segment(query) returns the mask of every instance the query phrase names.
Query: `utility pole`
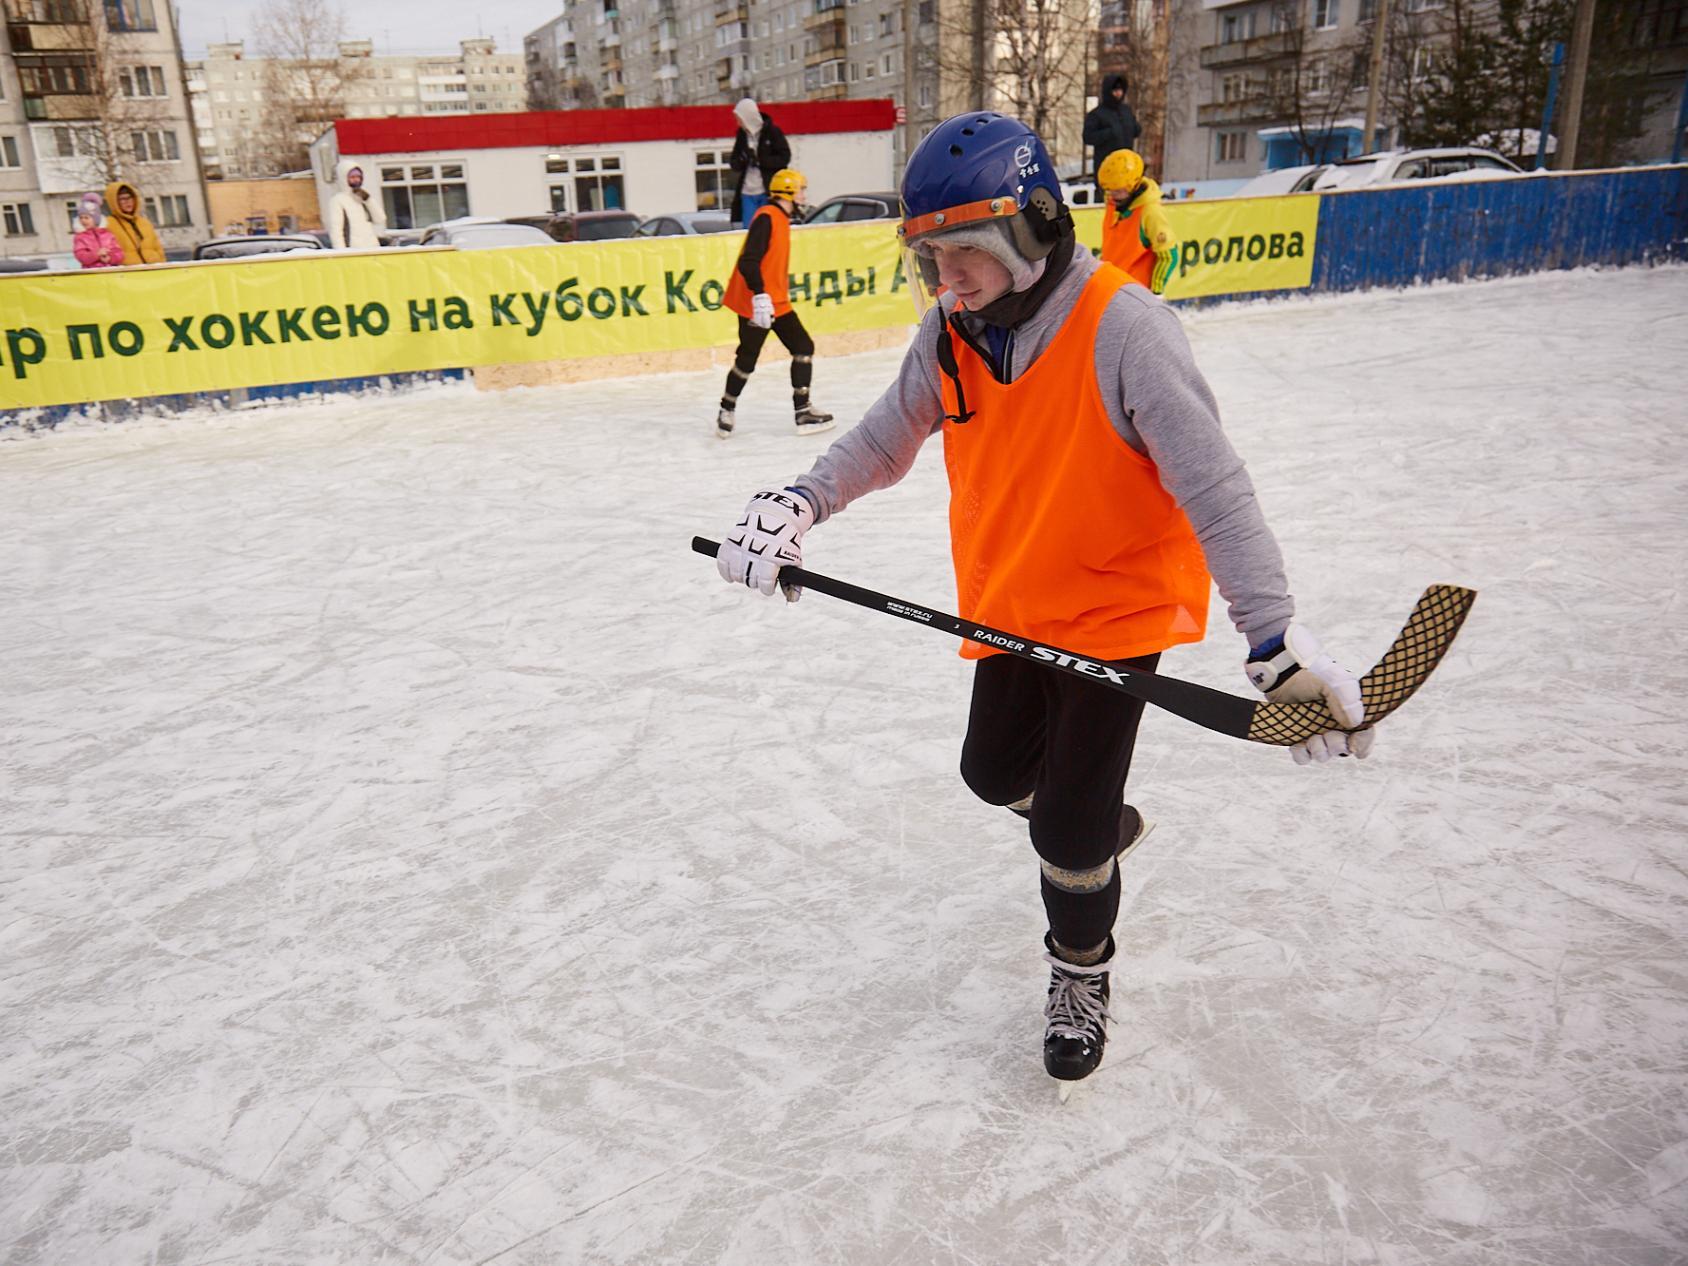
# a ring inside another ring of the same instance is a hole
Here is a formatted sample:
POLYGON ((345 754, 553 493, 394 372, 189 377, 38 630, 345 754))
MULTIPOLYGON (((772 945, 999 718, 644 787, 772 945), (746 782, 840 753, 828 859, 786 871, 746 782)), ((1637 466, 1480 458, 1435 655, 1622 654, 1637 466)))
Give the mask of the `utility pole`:
POLYGON ((1390 0, 1376 0, 1369 65, 1369 84, 1362 142, 1362 153, 1372 152, 1376 147, 1376 130, 1383 89, 1383 67, 1390 0))
POLYGON ((1566 78, 1564 114, 1555 166, 1559 170, 1575 169, 1585 87, 1592 39, 1592 29, 1595 12, 1595 0, 1577 0, 1566 78))

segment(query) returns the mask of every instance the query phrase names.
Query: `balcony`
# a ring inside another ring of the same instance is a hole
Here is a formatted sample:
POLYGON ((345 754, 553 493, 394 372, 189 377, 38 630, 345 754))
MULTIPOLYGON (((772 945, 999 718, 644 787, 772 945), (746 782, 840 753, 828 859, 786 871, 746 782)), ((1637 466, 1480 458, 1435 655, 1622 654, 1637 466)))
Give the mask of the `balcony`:
POLYGON ((744 3, 731 3, 724 5, 717 5, 714 17, 715 25, 720 26, 727 25, 737 22, 748 22, 748 6, 744 3))
POLYGON ((1204 127, 1234 125, 1268 121, 1277 117, 1270 101, 1263 96, 1254 96, 1239 100, 1198 105, 1197 124, 1204 127))
POLYGON ((842 34, 845 27, 846 16, 844 8, 840 5, 804 15, 804 28, 806 32, 817 33, 835 29, 842 34))
POLYGON ((818 44, 814 52, 807 54, 804 64, 807 69, 817 67, 828 61, 839 60, 845 56, 846 46, 844 40, 830 40, 824 43, 818 44))
POLYGON ((76 121, 98 119, 101 113, 97 99, 90 95, 55 94, 43 96, 27 96, 23 97, 24 117, 30 121, 76 121))
POLYGON ((807 100, 818 101, 842 99, 847 96, 848 85, 844 83, 830 84, 806 92, 807 100))
POLYGON ((1268 61, 1288 55, 1294 51, 1297 32, 1284 31, 1244 40, 1203 46, 1199 51, 1199 65, 1205 69, 1214 69, 1251 62, 1268 61))

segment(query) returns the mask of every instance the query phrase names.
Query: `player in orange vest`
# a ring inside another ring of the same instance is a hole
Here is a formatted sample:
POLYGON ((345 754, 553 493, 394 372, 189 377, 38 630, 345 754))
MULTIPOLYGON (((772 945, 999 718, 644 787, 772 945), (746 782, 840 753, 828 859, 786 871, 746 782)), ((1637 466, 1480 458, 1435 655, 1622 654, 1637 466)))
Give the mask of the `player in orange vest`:
POLYGON ((1178 262, 1178 246, 1162 204, 1160 189, 1154 180, 1145 177, 1142 157, 1133 150, 1117 150, 1105 159, 1098 170, 1097 181, 1108 198, 1104 214, 1101 259, 1127 273, 1131 279, 1150 288, 1157 295, 1162 293, 1178 262))
POLYGON ((814 343, 789 301, 788 278, 791 221, 807 190, 803 174, 788 168, 775 173, 769 183, 770 201, 755 212, 724 296, 724 305, 738 315, 739 342, 719 406, 716 434, 727 439, 734 431, 737 398, 753 372, 770 328, 792 355, 791 374, 796 429, 800 434, 832 430, 833 415, 816 410, 809 401, 814 343))
MULTIPOLYGON (((894 386, 800 478, 758 492, 724 537, 717 563, 724 580, 773 594, 782 566, 802 564, 804 533, 859 498, 902 478, 931 434, 942 433, 950 486, 949 523, 960 612, 968 619, 1104 661, 1119 660, 1151 672, 1166 649, 1204 636, 1210 572, 1250 650, 1244 666, 1251 682, 1275 701, 1325 700, 1342 726, 1291 749, 1297 764, 1366 755, 1372 744, 1357 683, 1295 619, 1280 552, 1172 310, 1121 271, 1078 249, 1049 154, 1035 132, 1013 119, 981 110, 941 122, 910 156, 902 191, 910 283, 933 297, 894 386)), ((1103 1058, 1120 889, 1119 863, 1147 832, 1144 816, 1122 798, 1144 705, 1120 693, 970 641, 961 652, 976 663, 960 773, 977 797, 1027 816, 1048 923, 1045 1070, 1065 1084, 1087 1077, 1103 1058)), ((755 777, 767 736, 733 770, 755 777)), ((811 736, 797 717, 790 742, 811 736)))

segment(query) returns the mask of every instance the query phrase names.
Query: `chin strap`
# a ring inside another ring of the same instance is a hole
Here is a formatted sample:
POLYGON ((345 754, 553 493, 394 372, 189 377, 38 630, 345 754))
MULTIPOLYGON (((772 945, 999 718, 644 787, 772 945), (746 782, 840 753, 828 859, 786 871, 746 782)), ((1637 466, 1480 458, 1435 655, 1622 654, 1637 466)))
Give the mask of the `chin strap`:
POLYGON ((951 315, 947 312, 942 314, 942 327, 938 336, 937 355, 940 368, 950 379, 955 390, 957 405, 955 414, 946 413, 943 419, 960 425, 968 423, 975 415, 975 411, 967 410, 962 382, 959 376, 959 367, 955 356, 950 325, 951 315))

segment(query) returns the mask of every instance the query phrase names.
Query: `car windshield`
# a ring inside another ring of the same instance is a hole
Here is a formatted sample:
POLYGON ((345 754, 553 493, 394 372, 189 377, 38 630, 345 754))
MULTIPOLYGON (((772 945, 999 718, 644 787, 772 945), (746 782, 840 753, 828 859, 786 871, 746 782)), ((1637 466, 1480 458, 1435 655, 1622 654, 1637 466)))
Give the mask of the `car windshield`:
POLYGON ((457 227, 439 237, 458 249, 475 249, 552 244, 553 239, 540 229, 524 225, 491 224, 487 225, 457 227))
POLYGON ((639 221, 633 217, 622 218, 597 220, 577 220, 575 226, 575 239, 582 241, 615 239, 632 237, 636 233, 639 221))
POLYGON ((735 227, 727 217, 698 217, 691 222, 691 226, 694 232, 701 234, 707 234, 731 231, 735 227))

